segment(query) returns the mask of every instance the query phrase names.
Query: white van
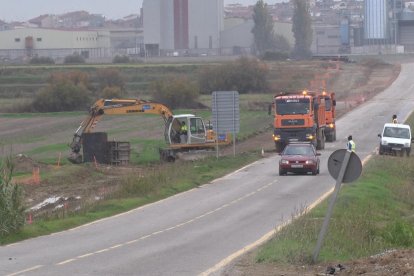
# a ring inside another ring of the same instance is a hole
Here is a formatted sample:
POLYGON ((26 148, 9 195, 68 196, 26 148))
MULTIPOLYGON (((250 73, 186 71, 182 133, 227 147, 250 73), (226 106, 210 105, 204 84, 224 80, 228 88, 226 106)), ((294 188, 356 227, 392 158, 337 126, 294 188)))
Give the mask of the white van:
POLYGON ((381 138, 379 148, 379 154, 381 155, 387 153, 394 154, 394 155, 398 154, 403 156, 404 152, 409 156, 411 149, 411 144, 414 143, 414 139, 412 138, 410 126, 405 124, 385 123, 382 133, 377 135, 381 138))

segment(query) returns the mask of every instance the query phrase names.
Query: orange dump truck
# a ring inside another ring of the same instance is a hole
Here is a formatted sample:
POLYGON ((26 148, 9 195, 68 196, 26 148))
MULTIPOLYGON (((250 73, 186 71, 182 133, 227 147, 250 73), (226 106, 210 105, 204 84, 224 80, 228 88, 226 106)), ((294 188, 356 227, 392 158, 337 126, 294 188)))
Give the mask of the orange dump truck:
POLYGON ((320 94, 316 94, 305 91, 304 92, 295 94, 283 94, 275 96, 273 104, 274 118, 274 129, 273 138, 277 152, 281 152, 288 143, 293 142, 310 142, 318 149, 325 149, 326 112, 325 97, 321 97, 320 94))
POLYGON ((324 91, 323 93, 322 91, 322 97, 324 97, 325 101, 325 107, 326 127, 325 132, 326 140, 327 142, 331 142, 336 141, 336 121, 335 123, 336 117, 335 112, 336 106, 335 93, 329 93, 324 91))

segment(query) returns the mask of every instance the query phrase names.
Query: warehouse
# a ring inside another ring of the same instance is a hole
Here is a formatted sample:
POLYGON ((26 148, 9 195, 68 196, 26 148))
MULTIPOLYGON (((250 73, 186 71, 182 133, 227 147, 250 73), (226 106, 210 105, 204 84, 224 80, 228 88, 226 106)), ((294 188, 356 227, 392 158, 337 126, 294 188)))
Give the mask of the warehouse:
POLYGON ((111 56, 110 47, 110 31, 74 30, 31 28, 18 28, 16 29, 0 31, 0 58, 16 59, 29 58, 36 56, 45 56, 50 57, 56 60, 62 59, 66 56, 74 54, 79 54, 86 58, 103 58, 111 56))

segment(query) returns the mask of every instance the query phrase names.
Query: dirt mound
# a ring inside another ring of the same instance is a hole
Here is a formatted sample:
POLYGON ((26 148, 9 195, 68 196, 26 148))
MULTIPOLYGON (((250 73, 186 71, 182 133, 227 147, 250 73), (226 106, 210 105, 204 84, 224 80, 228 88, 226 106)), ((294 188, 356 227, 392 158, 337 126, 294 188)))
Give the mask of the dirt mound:
POLYGON ((377 255, 353 261, 337 264, 327 263, 310 266, 308 265, 297 266, 289 265, 261 264, 254 262, 253 252, 249 253, 249 258, 245 257, 243 262, 239 261, 233 266, 227 268, 222 274, 228 276, 255 275, 265 276, 276 275, 283 275, 287 276, 300 275, 304 276, 327 275, 373 275, 378 276, 401 275, 414 275, 414 250, 390 250, 377 255))

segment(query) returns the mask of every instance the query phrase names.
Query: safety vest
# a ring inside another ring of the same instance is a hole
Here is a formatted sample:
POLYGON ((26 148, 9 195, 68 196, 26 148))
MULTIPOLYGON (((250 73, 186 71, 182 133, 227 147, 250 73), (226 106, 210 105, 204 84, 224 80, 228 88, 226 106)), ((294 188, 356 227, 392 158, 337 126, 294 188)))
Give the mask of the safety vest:
POLYGON ((347 150, 349 150, 353 152, 355 152, 356 146, 356 145, 353 140, 349 140, 351 141, 348 141, 347 146, 347 150))
POLYGON ((181 127, 181 131, 186 133, 188 129, 187 130, 187 125, 182 125, 181 127))

